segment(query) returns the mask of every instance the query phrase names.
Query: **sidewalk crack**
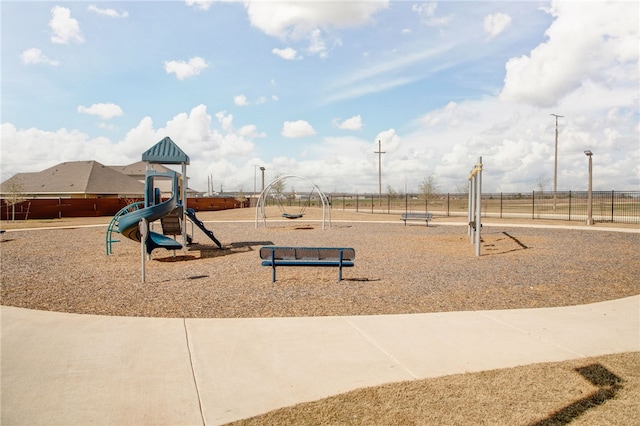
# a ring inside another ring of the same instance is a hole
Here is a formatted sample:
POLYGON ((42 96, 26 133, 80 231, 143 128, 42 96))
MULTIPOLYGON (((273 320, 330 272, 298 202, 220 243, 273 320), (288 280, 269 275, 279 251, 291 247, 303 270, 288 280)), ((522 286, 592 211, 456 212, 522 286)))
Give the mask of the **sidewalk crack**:
POLYGON ((195 373, 195 369, 194 369, 192 352, 189 337, 188 330, 186 322, 186 318, 183 318, 183 324, 185 333, 186 345, 188 351, 190 367, 195 388, 198 400, 198 403, 202 421, 203 426, 206 426, 206 422, 204 414, 201 396, 195 373))
POLYGON ((351 326, 359 333, 363 336, 372 344, 388 357, 395 363, 398 365, 414 379, 420 378, 415 374, 408 368, 404 365, 390 353, 381 346, 371 337, 363 331, 347 318, 344 320, 351 326))

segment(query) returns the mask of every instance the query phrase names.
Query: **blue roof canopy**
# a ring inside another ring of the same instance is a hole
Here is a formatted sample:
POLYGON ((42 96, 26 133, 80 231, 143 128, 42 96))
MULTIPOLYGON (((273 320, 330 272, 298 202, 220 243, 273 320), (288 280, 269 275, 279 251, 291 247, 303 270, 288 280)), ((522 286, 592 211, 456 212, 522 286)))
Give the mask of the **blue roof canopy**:
POLYGON ((166 137, 142 154, 142 160, 150 163, 167 164, 184 164, 189 165, 190 161, 189 156, 182 151, 169 137, 166 137))

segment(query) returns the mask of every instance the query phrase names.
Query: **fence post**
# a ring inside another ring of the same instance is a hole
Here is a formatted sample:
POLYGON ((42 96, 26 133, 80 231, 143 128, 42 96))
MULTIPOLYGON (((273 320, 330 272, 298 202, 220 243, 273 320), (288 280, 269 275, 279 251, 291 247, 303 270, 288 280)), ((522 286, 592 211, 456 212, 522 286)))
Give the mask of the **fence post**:
POLYGON ((450 193, 447 193, 447 217, 451 216, 450 215, 450 193))
POLYGON ((535 218, 535 191, 536 190, 532 191, 532 220, 536 219, 535 218))
POLYGON ((501 191, 500 196, 500 218, 504 217, 503 216, 503 194, 501 191))
POLYGON ((614 190, 612 190, 611 193, 611 222, 614 223, 614 190))
POLYGON ((405 213, 408 212, 408 193, 405 193, 405 213))
POLYGON ((571 221, 571 216, 572 198, 572 193, 570 189, 569 194, 569 221, 571 221))

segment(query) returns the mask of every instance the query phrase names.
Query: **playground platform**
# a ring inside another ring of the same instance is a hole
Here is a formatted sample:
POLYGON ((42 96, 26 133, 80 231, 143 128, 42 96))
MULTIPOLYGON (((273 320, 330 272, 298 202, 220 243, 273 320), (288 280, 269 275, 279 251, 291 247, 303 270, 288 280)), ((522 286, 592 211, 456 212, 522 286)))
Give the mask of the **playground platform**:
POLYGON ((369 316, 240 319, 186 319, 98 316, 38 311, 6 306, 1 306, 2 366, 2 423, 17 425, 54 424, 219 425, 301 402, 314 400, 358 388, 402 381, 640 350, 640 295, 627 298, 585 305, 556 308, 369 316))

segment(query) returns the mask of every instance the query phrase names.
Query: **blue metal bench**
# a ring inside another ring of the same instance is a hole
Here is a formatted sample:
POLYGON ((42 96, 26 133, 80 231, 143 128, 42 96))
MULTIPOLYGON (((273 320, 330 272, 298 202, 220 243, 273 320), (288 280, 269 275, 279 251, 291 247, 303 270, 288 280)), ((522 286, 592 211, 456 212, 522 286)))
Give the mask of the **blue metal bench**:
POLYGON ((402 213, 401 216, 401 220, 403 220, 406 227, 406 222, 412 220, 425 221, 427 227, 428 223, 433 217, 432 213, 413 212, 415 213, 402 213))
POLYGON ((276 266, 300 266, 323 267, 335 267, 339 268, 338 277, 338 281, 342 281, 342 267, 354 267, 355 251, 353 248, 313 247, 293 247, 271 246, 265 246, 260 248, 260 256, 262 260, 262 266, 268 266, 272 267, 272 282, 276 282, 276 266))

